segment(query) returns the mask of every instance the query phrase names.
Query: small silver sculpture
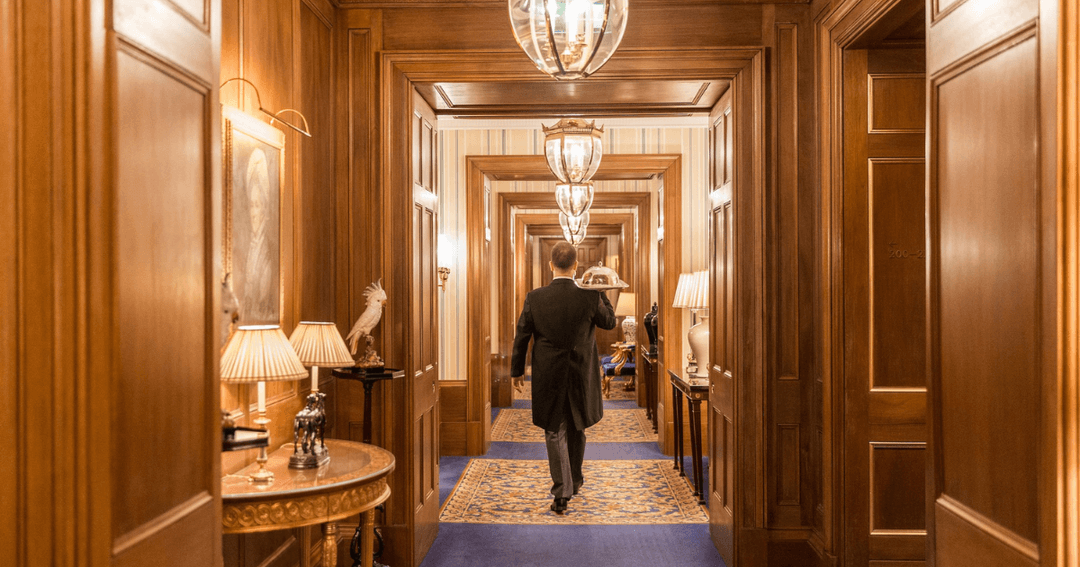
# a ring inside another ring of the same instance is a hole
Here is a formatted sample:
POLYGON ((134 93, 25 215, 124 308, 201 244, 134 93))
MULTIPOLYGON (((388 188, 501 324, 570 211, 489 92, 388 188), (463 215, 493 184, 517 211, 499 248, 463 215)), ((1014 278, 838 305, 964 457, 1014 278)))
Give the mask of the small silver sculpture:
POLYGON ((380 322, 384 305, 387 300, 386 291, 381 287, 381 277, 377 282, 370 285, 365 289, 364 294, 367 301, 367 307, 354 324, 346 339, 349 343, 351 354, 356 354, 358 344, 361 338, 365 339, 366 345, 365 352, 357 361, 356 366, 363 368, 375 368, 383 366, 383 361, 373 349, 373 339, 370 334, 371 330, 380 322))
POLYGON ((290 458, 289 468, 297 469, 316 468, 329 461, 329 455, 324 443, 325 413, 325 393, 315 392, 307 395, 307 405, 294 417, 294 453, 290 458))

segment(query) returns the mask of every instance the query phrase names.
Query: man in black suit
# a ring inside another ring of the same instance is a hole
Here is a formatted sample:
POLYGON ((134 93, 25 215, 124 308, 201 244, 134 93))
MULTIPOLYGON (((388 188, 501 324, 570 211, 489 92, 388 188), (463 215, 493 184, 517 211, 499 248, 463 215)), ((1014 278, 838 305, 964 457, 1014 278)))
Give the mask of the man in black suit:
POLYGON ((573 278, 577 268, 576 249, 564 240, 553 247, 549 264, 555 278, 550 284, 529 292, 517 323, 511 366, 511 375, 515 381, 523 380, 526 353, 530 339, 534 340, 532 355, 532 415, 534 425, 544 428, 554 499, 551 509, 560 515, 565 512, 569 500, 583 484, 582 467, 585 448, 585 429, 602 419, 601 381, 594 328, 613 329, 617 323, 610 301, 603 293, 579 288, 573 278))

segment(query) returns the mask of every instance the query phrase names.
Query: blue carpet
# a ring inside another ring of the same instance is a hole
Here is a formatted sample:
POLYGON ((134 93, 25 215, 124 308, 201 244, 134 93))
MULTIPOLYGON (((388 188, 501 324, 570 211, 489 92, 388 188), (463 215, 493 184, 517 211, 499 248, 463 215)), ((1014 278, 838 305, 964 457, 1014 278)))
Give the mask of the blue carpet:
MULTIPOLYGON (((563 526, 442 523, 436 540, 420 567, 440 567, 473 566, 488 567, 573 566, 584 565, 672 567, 725 566, 710 538, 707 524, 667 524, 643 526, 578 525, 563 526)), ((546 460, 546 449, 543 443, 493 442, 487 454, 480 457, 441 457, 440 462, 440 507, 445 503, 472 458, 546 460)), ((655 459, 672 459, 662 454, 655 443, 603 443, 587 442, 586 460, 655 459)), ((639 407, 633 400, 621 401, 604 401, 604 409, 633 409, 639 407)), ((514 409, 531 409, 531 400, 513 400, 514 409)), ((692 482, 691 458, 684 459, 688 482, 692 482)), ((492 422, 497 416, 500 408, 492 408, 492 422)), ((708 458, 704 462, 705 479, 708 478, 708 458)))
POLYGON ((484 567, 621 566, 679 567, 725 566, 711 541, 707 524, 632 526, 518 526, 444 523, 440 525, 437 539, 420 567, 439 567, 478 566, 484 567))

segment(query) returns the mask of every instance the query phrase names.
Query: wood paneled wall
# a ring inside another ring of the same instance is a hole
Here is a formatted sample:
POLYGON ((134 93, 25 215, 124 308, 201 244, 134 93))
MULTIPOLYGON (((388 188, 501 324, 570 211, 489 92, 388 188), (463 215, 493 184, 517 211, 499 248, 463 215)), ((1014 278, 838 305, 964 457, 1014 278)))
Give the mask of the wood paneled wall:
POLYGON ((813 108, 812 30, 807 9, 778 5, 764 11, 765 44, 772 46, 768 87, 769 144, 765 161, 769 172, 769 196, 766 208, 766 269, 769 366, 767 370, 768 523, 775 541, 807 540, 819 498, 815 478, 821 441, 815 430, 820 418, 820 406, 816 404, 814 385, 817 372, 815 350, 816 335, 812 324, 815 312, 816 272, 814 262, 817 201, 815 187, 815 155, 803 149, 813 146, 815 115, 813 108))
MULTIPOLYGON (((408 169, 408 113, 400 108, 410 77, 535 77, 506 30, 504 4, 422 2, 424 10, 399 3, 319 0, 15 1, 0 2, 0 105, 9 110, 0 121, 0 262, 14 274, 0 283, 0 427, 15 432, 15 458, 0 463, 0 515, 0 545, 18 565, 142 563, 144 546, 164 544, 158 561, 217 563, 221 544, 213 504, 219 472, 242 466, 246 456, 212 459, 218 403, 243 417, 250 407, 247 389, 217 387, 216 318, 220 208, 218 81, 240 75, 258 84, 264 107, 304 111, 315 138, 288 133, 283 235, 286 331, 302 318, 333 318, 344 331, 364 307, 362 289, 382 275, 388 288, 413 284, 413 254, 398 255, 412 229, 408 169), (148 430, 160 447, 176 448, 153 467, 120 447, 145 443, 148 430), (171 292, 148 272, 163 256, 186 262, 171 292), (164 318, 189 322, 169 344, 145 329, 164 318), (141 417, 160 405, 167 393, 183 402, 160 413, 166 424, 148 428, 141 417), (159 473, 168 489, 142 490, 159 473)), ((931 270, 931 413, 935 513, 927 516, 942 565, 969 560, 990 547, 963 543, 996 538, 1019 563, 1078 565, 1077 495, 1076 259, 1076 0, 961 0, 928 3, 932 193, 941 205, 930 218, 932 243, 974 242, 1011 253, 1015 262, 964 263, 963 248, 942 246, 931 270), (1026 312, 1012 300, 1001 318, 1029 331, 1005 337, 969 318, 1000 309, 1000 294, 1028 297, 1026 312), (1011 354, 1012 374, 988 373, 964 346, 972 341, 1011 354), (999 463, 1002 450, 1009 459, 1037 462, 1033 476, 984 477, 971 463, 999 463), (1004 428, 1002 444, 980 444, 956 419, 1004 428), (999 288, 964 291, 976 278, 954 277, 965 265, 999 288), (1007 171, 977 186, 969 181, 1001 164, 1007 171), (968 139, 987 140, 989 150, 970 152, 968 139), (1007 419, 987 419, 983 406, 998 408, 1007 419)), ((836 48, 872 16, 854 0, 817 0, 807 5, 641 1, 619 51, 597 78, 669 73, 711 78, 724 59, 729 73, 748 64, 761 80, 736 87, 754 114, 743 127, 763 137, 739 161, 761 200, 751 217, 762 222, 737 233, 753 255, 736 301, 766 324, 741 319, 746 395, 737 400, 753 427, 739 434, 741 488, 734 532, 756 551, 768 540, 810 541, 827 556, 842 551, 840 413, 835 375, 842 332, 831 320, 841 279, 830 255, 837 205, 828 189, 839 179, 838 108, 836 48), (818 59, 810 71, 804 42, 813 40, 818 59), (818 88, 816 113, 806 105, 811 84, 818 88), (822 126, 816 143, 806 141, 817 120, 822 126)), ((414 544, 412 462, 401 461, 387 515, 390 564, 416 565, 425 551, 414 544)), ((375 387, 375 441, 405 459, 413 443, 405 406, 417 398, 405 383, 375 387)), ((390 365, 411 365, 413 299, 393 296, 375 338, 390 365)), ((336 385, 326 375, 337 437, 358 438, 362 395, 352 383, 336 385)), ((231 562, 289 564, 303 546, 284 539, 234 546, 231 562)), ((275 440, 298 407, 299 385, 284 385, 270 391, 275 440)), ((748 559, 754 566, 783 560, 771 554, 748 559)), ((236 102, 238 88, 229 86, 220 97, 236 102)))

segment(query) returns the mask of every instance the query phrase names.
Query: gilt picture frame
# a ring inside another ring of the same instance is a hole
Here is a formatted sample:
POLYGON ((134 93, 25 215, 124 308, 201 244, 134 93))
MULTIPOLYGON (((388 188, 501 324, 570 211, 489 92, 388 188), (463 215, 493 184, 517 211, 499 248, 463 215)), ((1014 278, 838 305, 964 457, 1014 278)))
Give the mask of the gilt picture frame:
POLYGON ((239 309, 239 324, 280 324, 284 309, 283 278, 281 266, 281 219, 285 156, 285 134, 278 129, 234 107, 222 105, 223 151, 223 217, 224 227, 222 241, 223 275, 229 278, 239 309))

